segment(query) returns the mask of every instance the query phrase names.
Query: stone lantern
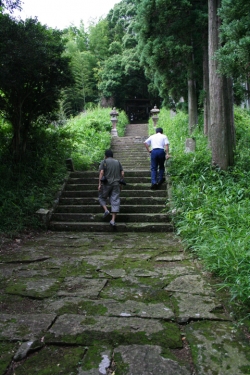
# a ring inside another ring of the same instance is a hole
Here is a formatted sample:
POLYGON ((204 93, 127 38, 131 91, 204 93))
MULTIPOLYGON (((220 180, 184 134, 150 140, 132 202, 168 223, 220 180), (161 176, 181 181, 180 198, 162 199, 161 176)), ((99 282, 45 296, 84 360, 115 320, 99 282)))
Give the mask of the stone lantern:
POLYGON ((152 118, 154 126, 155 128, 159 119, 158 115, 160 111, 155 105, 154 108, 150 111, 152 114, 152 118))
POLYGON ((118 121, 118 119, 119 113, 117 112, 115 106, 112 111, 110 113, 112 125, 111 135, 114 136, 118 136, 117 129, 116 130, 116 125, 118 121))

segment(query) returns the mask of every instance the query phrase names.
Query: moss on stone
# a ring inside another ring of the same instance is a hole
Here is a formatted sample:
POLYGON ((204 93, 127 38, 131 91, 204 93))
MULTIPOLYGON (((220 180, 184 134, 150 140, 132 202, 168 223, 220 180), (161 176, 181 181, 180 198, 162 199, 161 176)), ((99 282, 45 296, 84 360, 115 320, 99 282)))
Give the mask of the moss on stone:
POLYGON ((82 301, 84 302, 76 303, 66 303, 64 306, 57 310, 58 315, 69 314, 80 314, 78 313, 94 316, 100 316, 105 315, 106 311, 107 313, 107 308, 101 304, 99 304, 89 301, 82 301))
MULTIPOLYGON (((68 344, 90 346, 97 340, 100 344, 106 346, 116 347, 120 345, 130 345, 134 344, 141 345, 147 344, 152 345, 157 345, 172 348, 182 348, 182 341, 178 325, 174 323, 162 322, 163 329, 155 333, 137 332, 132 332, 127 329, 127 327, 116 329, 116 327, 111 331, 104 332, 99 330, 90 330, 77 334, 71 335, 67 334, 60 336, 55 336, 50 333, 45 334, 45 342, 51 344, 59 343, 67 345, 68 344)), ((85 319, 83 323, 87 323, 85 319)), ((89 323, 92 325, 92 321, 89 323)))
POLYGON ((99 275, 97 271, 95 266, 91 265, 85 261, 81 260, 77 265, 68 264, 64 264, 60 269, 60 277, 80 276, 82 276, 86 274, 91 274, 91 277, 94 278, 99 278, 99 275))
POLYGON ((85 348, 81 347, 59 347, 47 346, 40 351, 32 355, 24 362, 19 364, 15 369, 15 374, 18 375, 36 374, 43 375, 54 375, 65 374, 78 375, 78 368, 82 362, 83 358, 84 358, 85 348))
POLYGON ((9 366, 11 362, 12 358, 18 347, 18 345, 16 342, 15 344, 11 343, 0 342, 0 373, 1 375, 6 373, 6 371, 9 366))
POLYGON ((115 374, 120 375, 127 375, 129 372, 129 365, 123 362, 121 354, 118 352, 117 351, 114 355, 115 369, 115 374))
POLYGON ((93 345, 87 347, 86 353, 80 367, 82 371, 86 371, 90 370, 94 368, 98 368, 99 364, 102 362, 103 356, 102 358, 104 351, 105 353, 107 352, 111 353, 111 348, 107 349, 107 347, 105 346, 100 345, 100 341, 95 341, 97 342, 93 342, 93 345))
POLYGON ((60 286, 61 280, 60 279, 52 285, 47 289, 45 290, 37 291, 35 286, 34 285, 34 289, 29 288, 28 290, 27 287, 27 282, 32 283, 32 281, 41 281, 41 278, 35 277, 33 278, 29 278, 17 280, 9 283, 5 290, 7 294, 16 295, 26 297, 30 297, 38 299, 44 299, 53 296, 58 290, 60 286))

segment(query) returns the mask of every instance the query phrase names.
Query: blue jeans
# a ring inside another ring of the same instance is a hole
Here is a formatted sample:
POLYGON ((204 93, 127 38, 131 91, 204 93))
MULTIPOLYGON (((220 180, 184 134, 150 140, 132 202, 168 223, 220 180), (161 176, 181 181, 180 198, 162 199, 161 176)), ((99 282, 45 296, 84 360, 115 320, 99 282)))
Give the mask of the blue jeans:
POLYGON ((156 184, 162 180, 164 176, 165 168, 164 163, 165 165, 165 153, 164 149, 153 149, 151 152, 151 181, 152 185, 155 184, 156 184), (159 168, 159 175, 158 172, 158 166, 159 168))

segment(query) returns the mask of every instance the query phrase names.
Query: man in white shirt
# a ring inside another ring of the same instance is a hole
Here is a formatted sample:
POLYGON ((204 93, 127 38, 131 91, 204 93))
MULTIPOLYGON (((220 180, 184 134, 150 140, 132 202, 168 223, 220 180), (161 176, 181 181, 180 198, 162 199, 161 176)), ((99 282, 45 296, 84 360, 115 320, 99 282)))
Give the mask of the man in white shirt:
POLYGON ((165 181, 164 176, 165 168, 164 164, 166 159, 170 158, 169 151, 169 141, 166 135, 163 134, 163 128, 157 128, 156 133, 148 138, 144 143, 147 150, 151 155, 151 189, 155 189, 165 181), (157 171, 159 167, 159 172, 157 171))

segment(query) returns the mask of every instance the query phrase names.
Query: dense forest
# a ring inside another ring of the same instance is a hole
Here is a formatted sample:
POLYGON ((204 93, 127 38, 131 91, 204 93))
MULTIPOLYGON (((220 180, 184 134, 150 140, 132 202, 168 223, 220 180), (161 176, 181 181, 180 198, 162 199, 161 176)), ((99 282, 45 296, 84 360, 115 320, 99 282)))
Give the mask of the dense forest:
POLYGON ((209 269, 226 279, 225 284, 233 290, 233 295, 248 305, 250 288, 248 264, 249 250, 247 246, 249 222, 247 208, 249 204, 249 112, 250 30, 250 0, 179 0, 123 0, 116 4, 106 17, 86 27, 83 23, 60 30, 43 25, 36 19, 17 20, 12 15, 14 9, 21 7, 21 0, 0 0, 0 171, 1 175, 0 232, 11 234, 40 226, 33 214, 38 208, 51 206, 56 189, 62 182, 66 172, 64 160, 72 156, 78 169, 88 169, 101 159, 104 149, 109 147, 111 136, 110 109, 115 106, 119 111, 118 135, 122 135, 127 121, 148 121, 150 112, 155 104, 161 109, 160 122, 174 145, 172 149, 173 159, 169 168, 176 187, 173 194, 174 203, 178 213, 174 218, 179 233, 200 257, 207 257, 209 269), (206 229, 212 233, 215 227, 216 241, 226 230, 228 245, 219 266, 216 252, 221 243, 211 243, 206 234, 206 229), (190 160, 177 146, 187 136, 197 138, 197 155, 190 160), (169 110, 176 112, 175 129, 170 125, 165 113, 169 110), (230 278, 227 273, 230 268, 235 268, 235 276, 230 278), (215 211, 222 221, 215 224, 215 211), (233 241, 234 235, 237 240, 240 250, 233 241), (238 232, 230 232, 228 228, 236 230, 238 224, 238 232))

